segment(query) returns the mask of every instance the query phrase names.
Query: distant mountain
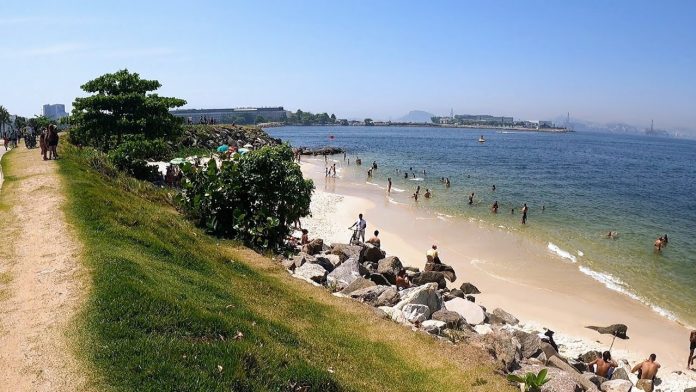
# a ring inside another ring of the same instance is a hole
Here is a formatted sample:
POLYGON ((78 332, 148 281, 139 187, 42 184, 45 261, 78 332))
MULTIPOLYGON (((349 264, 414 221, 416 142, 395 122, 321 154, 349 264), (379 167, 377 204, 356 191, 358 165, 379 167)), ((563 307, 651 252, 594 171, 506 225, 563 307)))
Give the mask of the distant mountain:
POLYGON ((661 136, 665 137, 670 136, 674 136, 669 132, 662 129, 654 129, 652 132, 648 126, 648 128, 640 127, 624 123, 617 122, 605 123, 598 123, 571 118, 569 124, 566 124, 566 117, 560 116, 554 119, 557 125, 569 126, 572 130, 583 132, 583 131, 612 133, 621 134, 639 134, 653 136, 661 136))
POLYGON ((396 119, 397 122, 421 123, 431 123, 431 118, 435 116, 434 114, 428 112, 417 110, 413 110, 406 115, 396 119))

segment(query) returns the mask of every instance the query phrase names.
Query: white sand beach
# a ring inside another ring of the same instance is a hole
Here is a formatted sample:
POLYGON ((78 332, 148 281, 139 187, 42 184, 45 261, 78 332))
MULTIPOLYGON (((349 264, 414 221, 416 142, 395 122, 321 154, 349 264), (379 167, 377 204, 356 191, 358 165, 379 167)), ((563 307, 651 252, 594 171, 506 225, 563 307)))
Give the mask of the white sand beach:
POLYGON ((458 287, 464 282, 474 283, 483 293, 476 296, 476 302, 490 309, 500 307, 517 316, 529 329, 546 327, 554 330, 565 355, 576 356, 591 349, 607 350, 611 343, 611 336, 599 334, 585 326, 606 326, 619 323, 628 325, 629 340, 616 339, 612 350, 614 358, 625 359, 632 365, 654 352, 662 366, 660 374, 665 382, 659 389, 681 391, 687 386, 696 386, 696 372, 687 370, 689 328, 659 314, 643 303, 610 289, 580 271, 578 265, 551 252, 545 243, 536 242, 521 235, 463 219, 435 213, 409 204, 395 203, 386 192, 386 184, 377 184, 342 178, 340 169, 337 178, 326 178, 324 174, 324 160, 303 157, 302 168, 305 176, 314 180, 316 189, 312 202, 312 216, 302 220, 303 227, 309 229, 310 238, 322 238, 327 242, 348 242, 351 232, 347 229, 357 218, 358 213, 363 213, 368 224, 368 235, 379 229, 383 248, 388 254, 398 256, 405 265, 424 268, 426 250, 433 244, 437 244, 442 261, 455 269, 458 278, 450 287, 458 287), (684 374, 671 374, 677 370, 684 374))

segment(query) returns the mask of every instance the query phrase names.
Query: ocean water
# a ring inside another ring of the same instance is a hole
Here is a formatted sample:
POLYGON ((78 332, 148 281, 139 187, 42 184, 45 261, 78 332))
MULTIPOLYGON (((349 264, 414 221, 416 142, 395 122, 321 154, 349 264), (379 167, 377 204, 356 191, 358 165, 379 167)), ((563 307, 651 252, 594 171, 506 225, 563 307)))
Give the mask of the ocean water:
POLYGON ((283 127, 267 129, 269 133, 295 145, 313 147, 331 145, 347 148, 352 170, 367 171, 372 161, 376 161, 379 167, 370 182, 386 186, 387 176, 393 179, 393 187, 405 192, 393 192, 392 196, 396 202, 413 203, 409 197, 418 185, 433 190, 433 199, 419 199, 419 207, 483 222, 499 228, 533 238, 559 257, 559 262, 576 263, 580 271, 600 281, 606 286, 645 303, 664 316, 691 325, 696 325, 696 159, 696 141, 652 137, 583 133, 560 134, 437 128, 393 127, 283 127), (653 242, 663 234, 669 235, 669 246, 659 254, 654 253, 653 242), (529 205, 528 225, 520 225, 522 203, 529 205), (449 177, 452 185, 448 190, 440 181, 440 177, 449 177), (498 214, 492 214, 490 208, 496 199, 500 207, 498 214), (618 231, 618 240, 606 239, 608 231, 618 231), (404 172, 411 168, 417 177, 404 179, 404 172), (362 158, 363 164, 358 170, 354 164, 355 156, 362 158), (475 193, 473 206, 468 205, 468 194, 475 193), (488 141, 483 144, 476 142, 481 134, 488 141))

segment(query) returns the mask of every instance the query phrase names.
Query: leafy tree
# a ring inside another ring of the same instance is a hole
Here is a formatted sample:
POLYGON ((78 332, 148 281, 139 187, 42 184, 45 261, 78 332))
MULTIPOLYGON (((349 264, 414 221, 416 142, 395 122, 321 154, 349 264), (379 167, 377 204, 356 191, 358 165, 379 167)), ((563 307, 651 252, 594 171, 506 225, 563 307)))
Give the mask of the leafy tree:
POLYGON ((22 129, 26 127, 27 125, 27 120, 26 118, 21 116, 17 116, 15 120, 15 125, 18 129, 22 129))
POLYGON ((366 126, 370 126, 374 125, 373 122, 374 121, 370 118, 366 118, 364 121, 364 125, 366 126))
POLYGON ((80 86, 84 91, 93 94, 87 97, 77 98, 73 103, 71 141, 87 145, 93 145, 107 152, 113 144, 119 145, 125 135, 140 135, 147 139, 175 136, 180 130, 181 120, 170 114, 169 109, 183 106, 187 101, 178 98, 162 97, 150 92, 160 89, 160 81, 141 79, 138 73, 132 73, 125 69, 112 73, 103 75, 80 86))
POLYGON ((41 116, 37 115, 36 116, 32 118, 27 121, 28 125, 35 129, 35 130, 39 130, 43 128, 48 128, 51 124, 56 125, 56 124, 55 120, 53 120, 45 116, 41 115, 41 116))
POLYGON ((260 116, 256 116, 255 123, 256 124, 263 123, 267 121, 263 118, 263 117, 259 115, 260 116))
POLYGON ((335 123, 336 122, 336 118, 335 114, 331 114, 330 118, 331 122, 331 123, 335 123))
POLYGON ((0 129, 2 129, 5 124, 9 124, 10 122, 10 114, 7 109, 3 106, 0 105, 0 129))
POLYGON ((291 148, 285 145, 270 147, 266 147, 253 151, 229 161, 223 161, 219 168, 214 160, 210 161, 207 168, 196 167, 186 163, 183 167, 184 179, 182 183, 183 188, 179 200, 185 211, 201 225, 213 234, 240 240, 253 247, 267 249, 279 249, 290 232, 289 225, 301 217, 308 215, 311 196, 314 186, 312 180, 305 180, 298 164, 294 162, 291 148))

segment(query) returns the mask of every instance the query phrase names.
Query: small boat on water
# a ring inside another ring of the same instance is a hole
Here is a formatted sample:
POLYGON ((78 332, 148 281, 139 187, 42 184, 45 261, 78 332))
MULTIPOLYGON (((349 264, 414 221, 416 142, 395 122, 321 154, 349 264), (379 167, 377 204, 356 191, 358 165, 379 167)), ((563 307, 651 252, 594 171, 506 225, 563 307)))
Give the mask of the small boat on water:
POLYGON ((479 143, 485 143, 486 141, 483 136, 482 134, 478 140, 479 143))

